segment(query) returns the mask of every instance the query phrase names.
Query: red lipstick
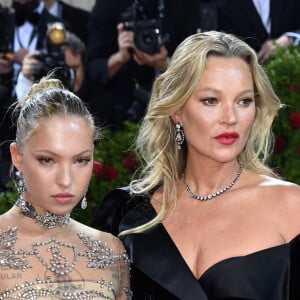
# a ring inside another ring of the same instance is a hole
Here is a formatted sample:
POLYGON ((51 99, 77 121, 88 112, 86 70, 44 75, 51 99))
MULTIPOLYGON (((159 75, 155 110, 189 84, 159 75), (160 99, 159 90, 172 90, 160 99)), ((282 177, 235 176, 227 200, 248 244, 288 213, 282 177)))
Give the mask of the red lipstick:
POLYGON ((230 145, 234 143, 239 138, 239 134, 236 132, 224 132, 214 138, 220 143, 224 145, 230 145))

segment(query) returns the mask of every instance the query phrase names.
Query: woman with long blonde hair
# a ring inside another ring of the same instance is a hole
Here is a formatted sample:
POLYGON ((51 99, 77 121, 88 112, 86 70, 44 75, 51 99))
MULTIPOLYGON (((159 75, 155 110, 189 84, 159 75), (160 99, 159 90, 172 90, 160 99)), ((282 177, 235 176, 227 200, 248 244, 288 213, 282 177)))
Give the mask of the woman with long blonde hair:
POLYGON ((131 182, 129 189, 116 189, 107 194, 102 203, 102 207, 109 202, 120 206, 106 224, 120 224, 117 228, 129 253, 132 267, 132 287, 135 299, 267 299, 273 300, 300 299, 296 282, 300 247, 300 187, 279 178, 268 165, 268 157, 272 150, 271 125, 281 105, 253 49, 233 35, 212 31, 191 35, 178 46, 166 71, 156 79, 148 109, 140 128, 136 144, 143 168, 138 180, 131 182))

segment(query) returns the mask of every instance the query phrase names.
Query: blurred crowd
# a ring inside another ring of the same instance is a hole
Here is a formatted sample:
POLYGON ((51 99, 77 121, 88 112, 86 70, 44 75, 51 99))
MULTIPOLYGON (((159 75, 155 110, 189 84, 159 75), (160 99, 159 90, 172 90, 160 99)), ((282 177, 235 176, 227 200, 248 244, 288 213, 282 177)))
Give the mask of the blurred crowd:
POLYGON ((96 0, 92 10, 88 11, 72 6, 61 0, 13 0, 10 7, 0 6, 0 191, 5 189, 5 184, 8 180, 9 158, 8 145, 14 135, 14 128, 11 113, 14 103, 23 99, 32 84, 54 69, 58 77, 63 81, 65 86, 80 96, 88 105, 99 124, 114 129, 120 128, 124 120, 138 121, 142 118, 148 102, 153 81, 156 75, 164 71, 177 45, 189 35, 199 31, 217 30, 232 33, 243 39, 257 51, 258 58, 262 64, 268 60, 277 48, 299 43, 300 31, 300 1, 296 0, 115 0, 96 0))

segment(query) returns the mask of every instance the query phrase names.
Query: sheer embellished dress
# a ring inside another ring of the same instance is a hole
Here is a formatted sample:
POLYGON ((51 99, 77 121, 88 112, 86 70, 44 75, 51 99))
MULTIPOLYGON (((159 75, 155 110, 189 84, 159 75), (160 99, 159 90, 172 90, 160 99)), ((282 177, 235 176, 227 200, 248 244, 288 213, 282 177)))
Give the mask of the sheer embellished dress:
POLYGON ((92 229, 71 219, 66 227, 43 228, 34 220, 23 215, 18 207, 14 207, 0 218, 0 299, 74 299, 120 299, 124 300, 131 299, 131 292, 129 288, 129 268, 128 259, 121 241, 112 235, 92 229))

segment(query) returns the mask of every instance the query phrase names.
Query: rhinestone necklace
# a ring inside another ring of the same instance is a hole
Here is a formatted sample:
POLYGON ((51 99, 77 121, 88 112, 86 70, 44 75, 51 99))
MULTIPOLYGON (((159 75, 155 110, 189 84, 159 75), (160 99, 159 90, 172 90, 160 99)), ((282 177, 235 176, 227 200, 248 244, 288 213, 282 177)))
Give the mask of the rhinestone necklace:
POLYGON ((241 164, 240 165, 240 166, 236 176, 227 186, 223 188, 218 191, 213 193, 206 196, 202 196, 191 191, 190 187, 188 185, 185 180, 185 176, 183 173, 182 178, 185 188, 191 198, 202 201, 210 200, 222 194, 232 188, 240 176, 242 172, 243 168, 241 164))
POLYGON ((40 223, 41 227, 48 228, 53 228, 57 226, 64 227, 66 227, 69 223, 70 217, 70 213, 67 213, 63 215, 57 215, 53 213, 46 210, 44 215, 38 215, 33 205, 28 202, 24 199, 19 198, 15 203, 16 206, 19 207, 23 215, 30 218, 34 219, 40 223))

